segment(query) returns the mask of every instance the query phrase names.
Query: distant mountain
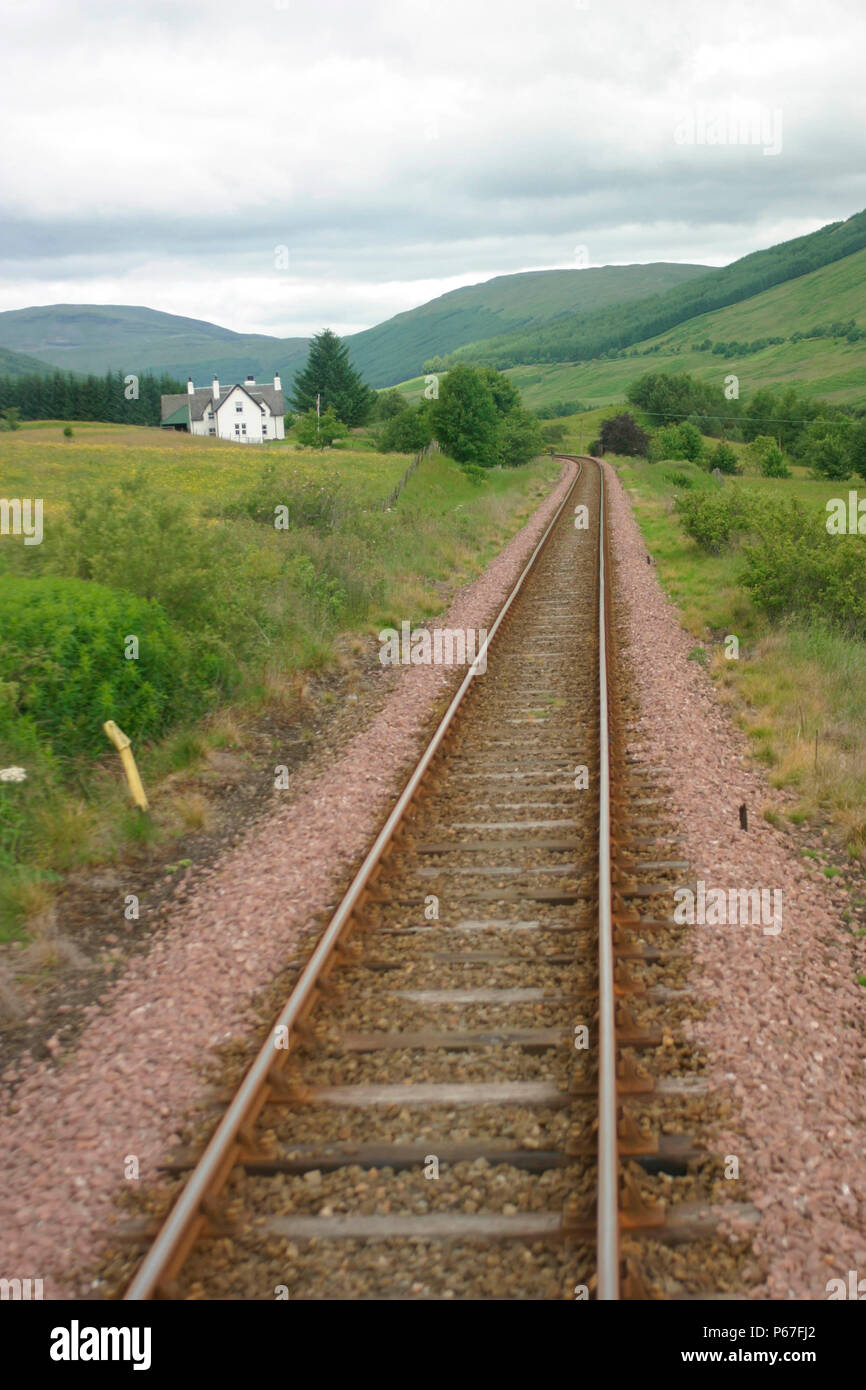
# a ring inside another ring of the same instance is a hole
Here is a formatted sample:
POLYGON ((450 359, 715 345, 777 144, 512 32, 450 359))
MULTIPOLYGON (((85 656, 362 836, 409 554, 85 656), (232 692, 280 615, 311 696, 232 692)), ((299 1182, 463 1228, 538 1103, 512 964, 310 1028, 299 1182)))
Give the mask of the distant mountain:
POLYGON ((190 374, 199 385, 207 384, 214 372, 225 380, 236 380, 250 373, 266 381, 278 370, 289 379, 306 357, 306 338, 280 338, 259 334, 240 334, 211 323, 157 311, 145 307, 61 304, 0 312, 0 344, 38 360, 43 366, 100 374, 109 371, 166 373, 184 381, 190 374))
MULTIPOLYGON (((141 307, 61 304, 0 312, 0 343, 17 353, 26 353, 45 367, 99 373, 111 370, 165 373, 184 380, 191 374, 197 384, 205 384, 214 372, 224 380, 236 380, 250 373, 265 381, 278 369, 287 388, 306 358, 308 339, 237 333, 208 322, 141 307)), ((704 266, 660 264, 533 272, 506 276, 451 292, 346 339, 354 363, 372 386, 388 386, 420 371, 427 358, 449 352, 478 336, 549 322, 578 308, 587 311, 663 290, 704 272, 704 266)))
POLYGON ((829 224, 815 232, 748 255, 724 267, 708 271, 665 292, 587 313, 581 312, 559 317, 556 321, 475 342, 458 350, 456 357, 501 368, 540 363, 588 361, 647 340, 709 312, 735 304, 866 249, 866 210, 841 222, 829 224))
POLYGON ((457 289, 346 339, 354 364, 373 386, 390 385, 421 373, 425 361, 482 338, 554 323, 567 314, 586 313, 662 292, 707 273, 705 266, 674 263, 654 263, 594 268, 536 271, 497 277, 481 284, 457 289))

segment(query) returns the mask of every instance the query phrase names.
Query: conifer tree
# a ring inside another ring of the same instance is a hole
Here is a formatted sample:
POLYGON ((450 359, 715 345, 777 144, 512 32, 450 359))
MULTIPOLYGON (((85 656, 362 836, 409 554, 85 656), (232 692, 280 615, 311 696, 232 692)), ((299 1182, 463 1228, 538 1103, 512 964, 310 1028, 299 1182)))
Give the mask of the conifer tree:
POLYGON ((322 412, 331 407, 342 422, 349 426, 362 425, 369 416, 374 400, 374 394, 351 364, 348 349, 341 339, 327 328, 313 338, 306 364, 294 380, 291 399, 292 408, 301 415, 316 407, 316 396, 320 395, 320 408, 322 412))

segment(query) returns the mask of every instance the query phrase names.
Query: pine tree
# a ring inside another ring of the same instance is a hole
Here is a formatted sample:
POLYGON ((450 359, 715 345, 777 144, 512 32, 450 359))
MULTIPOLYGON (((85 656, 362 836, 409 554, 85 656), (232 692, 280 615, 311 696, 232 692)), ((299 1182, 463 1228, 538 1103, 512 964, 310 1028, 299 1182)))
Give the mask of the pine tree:
POLYGON ((350 426, 363 424, 369 416, 374 400, 374 394, 351 364, 348 348, 331 330, 327 329, 313 338, 306 364, 293 383, 291 402, 294 411, 303 414, 315 408, 317 393, 321 398, 320 407, 323 412, 330 406, 342 422, 350 426))

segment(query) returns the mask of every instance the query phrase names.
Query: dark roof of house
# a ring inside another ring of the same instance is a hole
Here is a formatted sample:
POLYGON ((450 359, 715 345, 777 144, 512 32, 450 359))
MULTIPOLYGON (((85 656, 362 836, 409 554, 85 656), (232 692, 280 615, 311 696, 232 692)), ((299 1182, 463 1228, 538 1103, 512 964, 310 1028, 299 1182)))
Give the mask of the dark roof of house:
MULTIPOLYGON (((214 405, 212 389, 208 387, 188 392, 161 396, 161 423, 165 424, 168 420, 181 406, 188 405, 191 422, 202 420, 208 406, 214 405)), ((217 410, 222 405, 229 394, 237 387, 244 391, 256 402, 266 404, 272 415, 283 415, 285 411, 283 391, 278 391, 271 385, 256 384, 247 386, 242 383, 234 383, 221 389, 217 410)))
POLYGON ((161 424, 166 425, 184 424, 189 425, 190 421, 189 410, 185 401, 174 410, 166 414, 165 411, 165 402, 170 399, 179 401, 181 397, 175 396, 173 397, 163 397, 163 410, 161 424))

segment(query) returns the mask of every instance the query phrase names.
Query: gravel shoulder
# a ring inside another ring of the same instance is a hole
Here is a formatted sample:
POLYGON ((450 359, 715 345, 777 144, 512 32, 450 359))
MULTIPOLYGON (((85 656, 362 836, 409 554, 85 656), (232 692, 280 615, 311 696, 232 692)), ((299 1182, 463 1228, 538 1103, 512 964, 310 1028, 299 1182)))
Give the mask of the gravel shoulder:
MULTIPOLYGON (((142 1180, 156 1178, 157 1165, 178 1142, 188 1115, 207 1088, 207 1069, 219 1047, 253 1048, 262 1021, 256 1003, 302 939, 333 908, 419 753, 425 734, 463 673, 440 667, 401 667, 392 692, 372 719, 325 768, 291 783, 281 804, 252 828, 195 882, 185 900, 173 905, 148 954, 131 960, 122 978, 89 1011, 89 1023, 70 1048, 47 1059, 7 1068, 0 1079, 5 1097, 0 1132, 3 1157, 0 1223, 4 1274, 43 1278, 46 1298, 98 1297, 89 1274, 113 1232, 126 1218, 121 1199, 142 1180)), ((488 627, 572 480, 576 466, 566 462, 561 479, 541 507, 473 584, 461 590, 440 623, 445 627, 488 627)))
POLYGON ((718 700, 712 681, 700 665, 687 659, 694 641, 680 626, 678 612, 662 591, 624 489, 613 468, 606 466, 618 598, 626 605, 631 661, 641 708, 642 756, 665 769, 686 855, 707 887, 783 890, 782 930, 773 936, 752 925, 696 926, 689 934, 694 954, 689 988, 713 1007, 688 1032, 707 1058, 712 1085, 732 1096, 734 1121, 716 1136, 721 1155, 735 1155, 762 1220, 753 1248, 765 1278, 749 1297, 799 1300, 827 1298, 827 1281, 855 1269, 866 1274, 866 996, 856 977, 866 972, 866 941, 853 935, 842 917, 849 894, 798 859, 794 840, 762 819, 763 808, 784 803, 749 757, 747 742, 718 700), (739 829, 739 806, 749 808, 749 831, 739 829))

